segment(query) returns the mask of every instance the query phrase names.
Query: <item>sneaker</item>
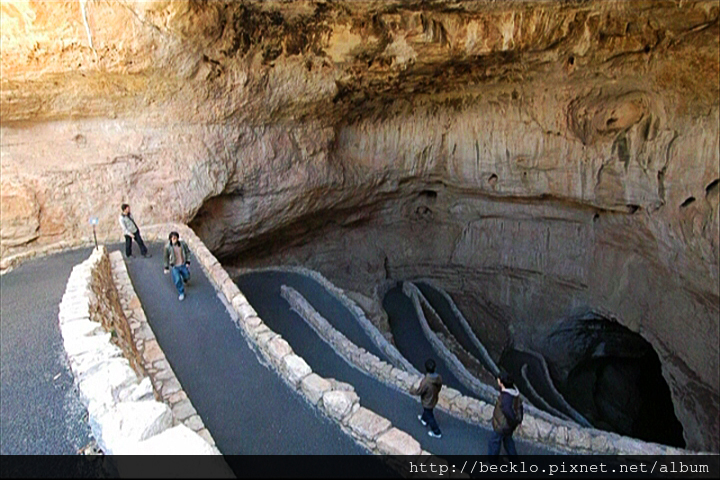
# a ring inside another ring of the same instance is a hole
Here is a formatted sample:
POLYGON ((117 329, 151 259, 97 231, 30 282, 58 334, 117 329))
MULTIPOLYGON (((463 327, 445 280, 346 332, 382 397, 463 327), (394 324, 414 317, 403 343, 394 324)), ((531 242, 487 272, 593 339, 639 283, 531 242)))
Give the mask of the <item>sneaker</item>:
POLYGON ((145 258, 151 258, 152 256, 152 254, 148 253, 142 256, 145 258))
POLYGON ((442 434, 440 433, 436 433, 432 431, 428 431, 428 435, 435 438, 442 438, 442 434))
POLYGON ((422 419, 422 415, 418 415, 417 417, 419 421, 423 426, 427 426, 427 422, 422 419))
POLYGON ((185 296, 184 292, 183 294, 180 294, 178 298, 180 301, 184 300, 185 296))
POLYGON ((135 258, 132 254, 127 256, 126 255, 126 259, 131 259, 135 258))

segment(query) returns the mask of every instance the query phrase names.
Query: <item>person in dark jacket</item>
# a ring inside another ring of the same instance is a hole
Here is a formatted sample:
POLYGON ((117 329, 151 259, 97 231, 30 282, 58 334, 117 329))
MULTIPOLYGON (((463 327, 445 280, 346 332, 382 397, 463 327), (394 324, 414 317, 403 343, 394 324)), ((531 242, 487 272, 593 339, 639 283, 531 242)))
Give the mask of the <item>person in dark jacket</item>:
POLYGON ((498 457, 500 453, 501 443, 505 448, 507 454, 511 456, 517 456, 516 448, 512 436, 519 423, 514 406, 519 400, 519 392, 515 387, 512 377, 507 372, 501 372, 497 379, 498 384, 501 390, 495 405, 492 420, 493 431, 488 442, 488 455, 498 457))
POLYGON ((190 253, 189 248, 183 240, 179 240, 179 233, 174 231, 169 234, 169 241, 164 250, 164 273, 166 274, 172 271, 172 280, 176 287, 179 294, 178 300, 182 301, 185 297, 185 289, 184 284, 188 282, 190 277, 189 267, 190 263, 190 253))
POLYGON ((428 436, 437 438, 441 438, 442 434, 440 429, 434 416, 433 410, 438 401, 439 393, 442 387, 442 377, 435 372, 436 365, 433 359, 428 359, 425 363, 426 374, 419 384, 417 388, 410 388, 410 394, 420 396, 423 409, 423 414, 417 416, 423 426, 429 426, 428 436))

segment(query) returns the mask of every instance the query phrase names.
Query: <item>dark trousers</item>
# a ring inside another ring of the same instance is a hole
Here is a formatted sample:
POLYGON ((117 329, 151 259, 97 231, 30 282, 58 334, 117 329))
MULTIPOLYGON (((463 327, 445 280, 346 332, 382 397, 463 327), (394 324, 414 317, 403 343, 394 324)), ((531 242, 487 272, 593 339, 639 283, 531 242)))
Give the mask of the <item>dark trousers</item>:
MULTIPOLYGON (((139 247, 141 255, 144 256, 147 254, 147 248, 142 240, 139 230, 134 233, 135 240, 139 247)), ((130 257, 132 253, 132 237, 125 235, 125 249, 126 257, 130 257)))
POLYGON ((423 408, 422 420, 425 421, 432 431, 437 434, 441 434, 440 429, 434 416, 433 409, 429 408, 423 408))
POLYGON ((488 455, 491 456, 498 457, 501 449, 501 444, 504 446, 506 451, 509 456, 517 456, 517 453, 514 441, 512 437, 512 432, 508 435, 504 435, 495 431, 492 431, 488 444, 488 455))

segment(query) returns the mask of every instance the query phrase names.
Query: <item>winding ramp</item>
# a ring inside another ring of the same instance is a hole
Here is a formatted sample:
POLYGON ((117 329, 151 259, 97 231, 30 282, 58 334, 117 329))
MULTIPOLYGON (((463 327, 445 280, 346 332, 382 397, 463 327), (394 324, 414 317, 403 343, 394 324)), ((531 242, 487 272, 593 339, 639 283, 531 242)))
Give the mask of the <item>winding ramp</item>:
MULTIPOLYGON (((556 389, 553 384, 543 358, 539 355, 514 349, 507 349, 501 359, 503 367, 513 375, 519 388, 524 396, 536 407, 548 413, 564 420, 574 421, 585 427, 591 427, 590 423, 585 418, 569 405, 556 389)), ((470 333, 458 317, 449 300, 435 287, 426 282, 420 281, 415 284, 438 314, 443 323, 461 346, 478 360, 490 374, 494 375, 498 368, 480 345, 477 338, 472 338, 470 333)))
POLYGON ((468 332, 469 325, 465 326, 454 309, 448 298, 440 291, 426 282, 417 282, 416 285, 440 317, 445 325, 461 346, 484 366, 487 372, 494 377, 498 374, 498 368, 485 349, 477 338, 472 338, 473 333, 468 332))
MULTIPOLYGON (((150 259, 136 258, 128 262, 128 271, 149 322, 164 352, 183 387, 215 440, 220 451, 225 455, 242 454, 266 455, 283 454, 367 454, 350 437, 297 394, 291 390, 273 370, 262 364, 232 320, 228 311, 217 295, 215 290, 198 266, 191 267, 191 279, 185 300, 180 302, 169 275, 164 275, 162 267, 162 245, 154 244, 149 247, 154 256, 150 259)), ((287 305, 281 298, 278 303, 287 305)))
MULTIPOLYGON (((237 285, 267 325, 289 342, 295 352, 304 358, 314 371, 324 377, 333 378, 353 385, 362 405, 389 420, 398 428, 408 433, 420 442, 423 449, 439 455, 486 454, 489 430, 477 425, 470 424, 437 410, 436 416, 443 432, 443 438, 439 440, 429 437, 425 427, 421 426, 416 417, 422 411, 417 398, 381 382, 348 363, 328 344, 323 341, 302 318, 293 311, 281 295, 281 285, 287 285, 307 296, 315 309, 321 312, 326 308, 325 302, 331 301, 331 296, 318 284, 307 277, 279 272, 255 272, 237 276, 236 281, 237 285)), ((558 452, 517 439, 518 449, 525 454, 554 454, 558 452)), ((353 320, 350 311, 340 309, 334 313, 341 317, 340 323, 353 320)), ((407 299, 401 290, 398 295, 407 299)), ((425 357, 421 357, 424 364, 425 357)))

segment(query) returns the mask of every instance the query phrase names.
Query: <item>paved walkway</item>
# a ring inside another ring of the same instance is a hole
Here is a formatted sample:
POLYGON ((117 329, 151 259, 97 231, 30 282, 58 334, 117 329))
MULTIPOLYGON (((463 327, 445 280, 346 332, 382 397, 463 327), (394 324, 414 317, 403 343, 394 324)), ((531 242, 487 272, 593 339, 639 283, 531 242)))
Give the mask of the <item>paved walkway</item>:
POLYGON ((433 358, 436 362, 437 367, 436 371, 442 376, 444 384, 459 391, 465 396, 474 396, 473 392, 464 385, 447 365, 440 359, 422 330, 413 303, 402 291, 402 286, 398 285, 389 290, 383 299, 383 307, 387 313, 391 330, 397 348, 404 357, 421 373, 425 371, 424 364, 428 358, 433 358))
POLYGON ((47 455, 74 455, 91 441, 90 429, 87 423, 85 409, 74 386, 74 380, 66 358, 58 323, 59 306, 72 268, 89 257, 91 249, 82 249, 27 261, 0 278, 0 455, 42 454, 47 455))
POLYGON ((225 455, 242 454, 270 455, 277 454, 367 454, 353 440, 285 384, 275 372, 259 362, 255 352, 251 349, 195 260, 191 258, 191 279, 184 302, 179 300, 170 276, 163 274, 161 244, 149 245, 153 258, 136 258, 127 262, 130 276, 150 324, 166 356, 188 396, 214 438, 220 451, 225 455))
POLYGON ((443 324, 463 348, 482 364, 485 368, 487 374, 493 377, 493 370, 485 360, 480 350, 472 340, 463 327, 461 321, 453 310, 447 298, 439 291, 429 284, 422 282, 414 283, 442 320, 443 324))
MULTIPOLYGON (((152 244, 153 259, 135 258, 128 261, 128 270, 149 321, 173 369, 224 454, 367 454, 354 441, 291 389, 273 371, 260 362, 195 261, 186 300, 180 303, 170 277, 163 274, 161 244, 152 244)), ((57 322, 58 307, 71 269, 89 256, 89 248, 28 261, 0 278, 2 318, 1 329, 0 452, 4 454, 74 454, 90 441, 90 431, 68 367, 57 322)), ((360 335, 348 311, 314 281, 306 282, 302 276, 284 279, 283 275, 252 274, 241 278, 240 287, 266 323, 282 335, 318 374, 354 384, 363 405, 390 419, 395 425, 416 437, 427 450, 440 454, 484 454, 488 431, 437 412, 444 439, 431 439, 415 417, 420 410, 418 400, 381 383, 346 363, 300 319, 280 296, 280 284, 288 284, 308 297, 319 312, 342 323, 340 329, 352 336, 360 335)), ((520 441, 518 446, 523 453, 555 453, 520 441)))
MULTIPOLYGON (((416 417, 422 411, 418 399, 376 380, 348 363, 317 335, 305 321, 294 312, 280 295, 280 285, 288 285, 304 294, 312 290, 313 307, 321 313, 326 306, 322 303, 331 298, 319 284, 309 278, 280 272, 254 272, 236 278, 238 286, 266 324, 288 341, 298 355, 302 356, 316 373, 324 377, 335 378, 353 385, 363 406, 387 418, 397 427, 407 432, 419 441, 424 449, 439 455, 483 455, 487 453, 488 429, 464 422, 437 410, 436 416, 443 432, 443 439, 435 439, 428 436, 425 427, 421 426, 416 417)), ((519 452, 523 454, 555 454, 559 452, 520 440, 516 440, 519 452)), ((352 317, 348 310, 335 312, 339 316, 352 317)), ((333 319, 343 325, 347 318, 333 319)))

